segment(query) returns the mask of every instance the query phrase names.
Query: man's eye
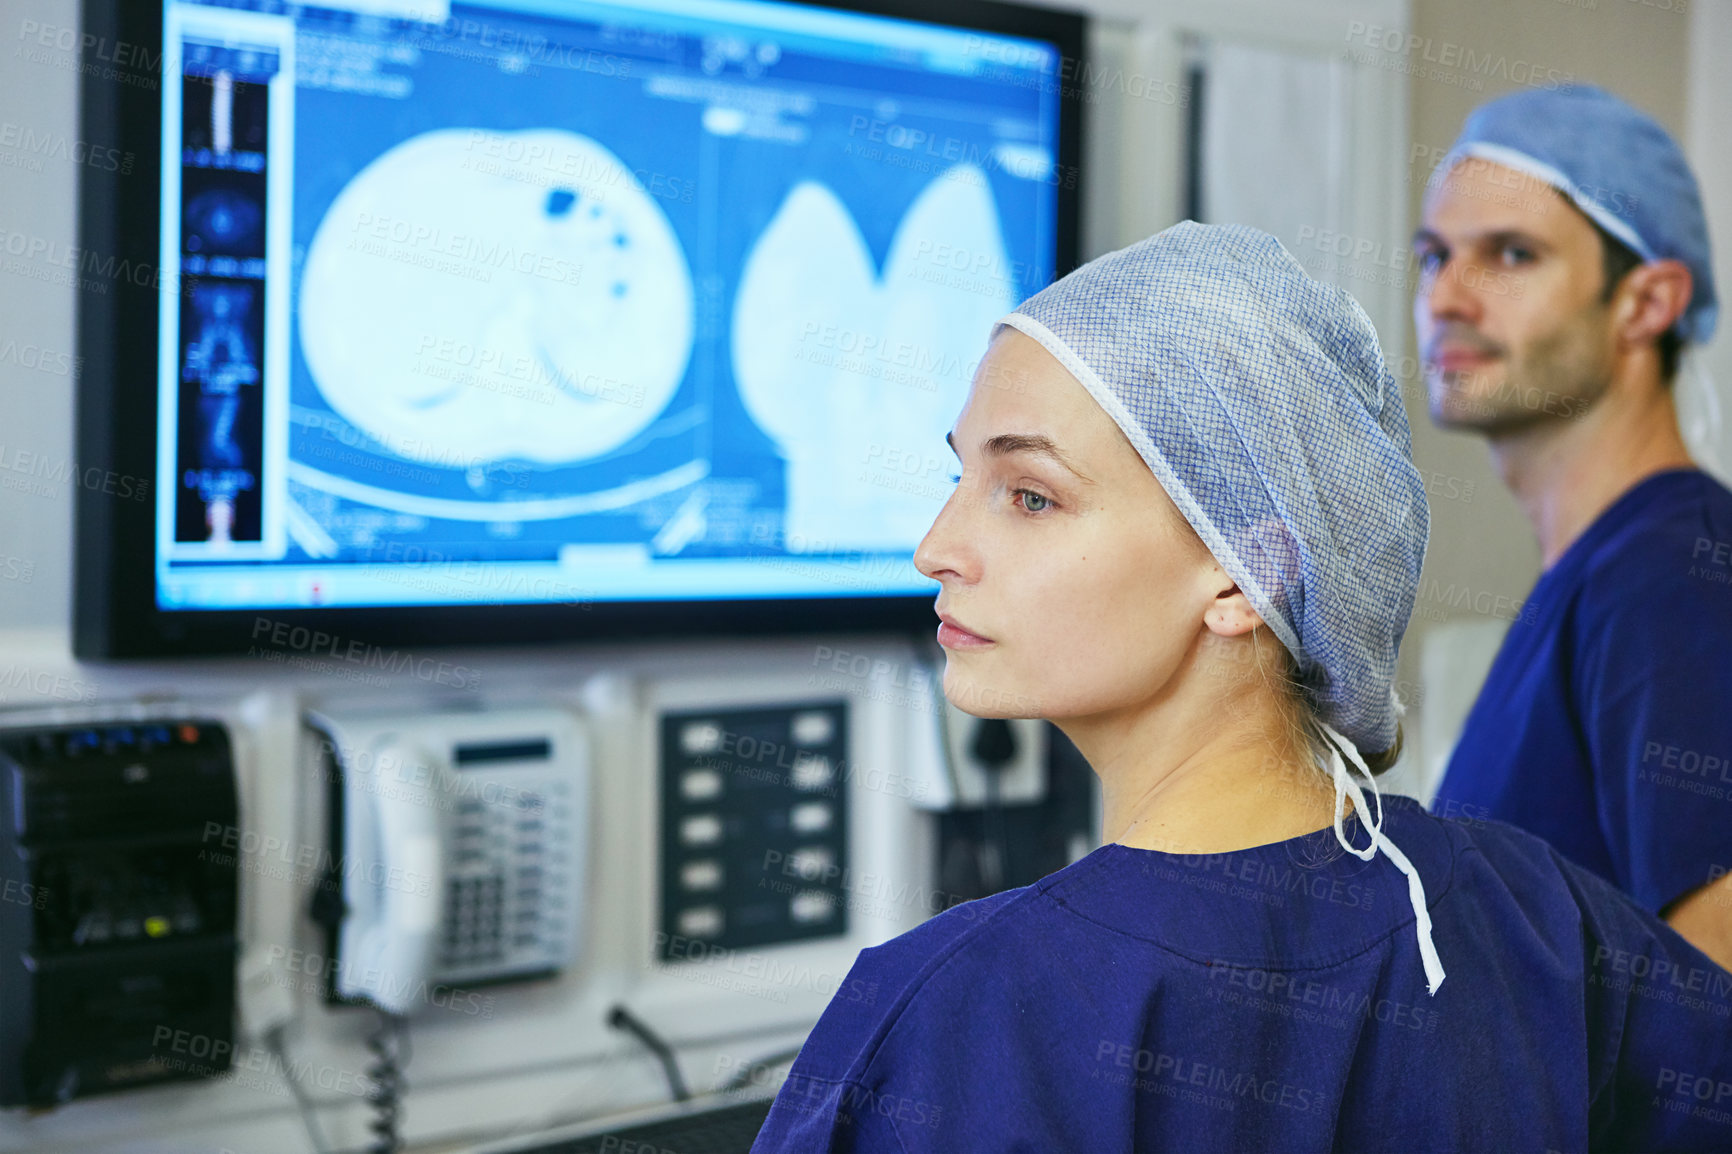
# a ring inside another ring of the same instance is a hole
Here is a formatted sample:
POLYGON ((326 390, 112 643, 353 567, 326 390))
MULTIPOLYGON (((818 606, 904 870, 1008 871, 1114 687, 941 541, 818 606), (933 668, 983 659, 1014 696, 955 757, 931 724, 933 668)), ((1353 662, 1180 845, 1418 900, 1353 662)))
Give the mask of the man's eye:
POLYGON ((1050 507, 1052 501, 1041 494, 1025 489, 1015 490, 1015 495, 1021 498, 1022 506, 1031 513, 1041 512, 1050 507))
POLYGON ((1435 274, 1444 262, 1446 254, 1439 250, 1433 249, 1425 249, 1419 251, 1417 255, 1420 271, 1425 274, 1435 274))
POLYGON ((1534 259, 1533 251, 1519 244, 1505 244, 1500 250, 1500 258, 1505 266, 1516 266, 1531 263, 1534 259))

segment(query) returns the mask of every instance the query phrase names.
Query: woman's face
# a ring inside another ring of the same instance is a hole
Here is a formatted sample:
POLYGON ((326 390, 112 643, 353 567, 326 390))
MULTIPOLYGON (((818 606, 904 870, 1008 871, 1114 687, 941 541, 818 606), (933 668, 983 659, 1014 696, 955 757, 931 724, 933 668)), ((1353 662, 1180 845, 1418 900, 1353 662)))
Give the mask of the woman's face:
POLYGON ((979 368, 950 439, 961 464, 959 482, 914 556, 919 571, 941 583, 939 640, 947 654, 944 689, 951 703, 976 716, 1084 718, 1140 706, 1176 687, 1187 665, 1198 660, 1206 634, 1205 614, 1242 599, 1124 435, 1075 378, 1037 342, 1018 331, 1001 328, 979 368))

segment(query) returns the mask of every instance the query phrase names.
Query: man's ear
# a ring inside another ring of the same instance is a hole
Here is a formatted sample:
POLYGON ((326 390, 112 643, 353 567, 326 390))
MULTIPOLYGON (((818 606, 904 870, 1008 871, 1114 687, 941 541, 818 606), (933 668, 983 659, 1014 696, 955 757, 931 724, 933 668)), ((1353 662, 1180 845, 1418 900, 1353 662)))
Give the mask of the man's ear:
POLYGON ((1644 263, 1631 270, 1619 286, 1618 295, 1623 308, 1617 321, 1620 340, 1632 344, 1643 344, 1656 340, 1673 325, 1688 307, 1693 293, 1693 279, 1688 267, 1678 260, 1669 259, 1644 263))

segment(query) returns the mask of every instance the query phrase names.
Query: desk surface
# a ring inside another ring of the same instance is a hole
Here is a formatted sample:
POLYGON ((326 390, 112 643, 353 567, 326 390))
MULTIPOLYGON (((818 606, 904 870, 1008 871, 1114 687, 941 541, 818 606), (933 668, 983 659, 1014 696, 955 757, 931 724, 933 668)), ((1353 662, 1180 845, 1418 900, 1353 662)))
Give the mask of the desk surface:
POLYGON ((695 1111, 688 1110, 673 1116, 633 1122, 583 1134, 541 1139, 507 1149, 488 1147, 497 1154, 615 1154, 622 1150, 654 1151, 658 1154, 747 1154, 771 1107, 772 1099, 768 1097, 695 1111))

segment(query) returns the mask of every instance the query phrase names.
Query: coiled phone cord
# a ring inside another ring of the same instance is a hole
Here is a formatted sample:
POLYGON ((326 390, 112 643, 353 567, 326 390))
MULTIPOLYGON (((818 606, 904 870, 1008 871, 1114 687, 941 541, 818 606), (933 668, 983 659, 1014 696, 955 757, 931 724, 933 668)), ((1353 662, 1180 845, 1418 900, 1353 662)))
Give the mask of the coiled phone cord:
POLYGON ((403 1146, 398 1130, 401 1097, 406 1088, 401 1072, 410 1059, 406 1018, 378 1010, 376 1027, 366 1038, 367 1049, 375 1056, 365 1072, 372 1086, 367 1096, 375 1115, 369 1126, 374 1135, 368 1154, 396 1154, 403 1146))

